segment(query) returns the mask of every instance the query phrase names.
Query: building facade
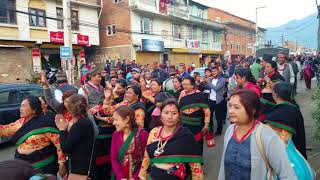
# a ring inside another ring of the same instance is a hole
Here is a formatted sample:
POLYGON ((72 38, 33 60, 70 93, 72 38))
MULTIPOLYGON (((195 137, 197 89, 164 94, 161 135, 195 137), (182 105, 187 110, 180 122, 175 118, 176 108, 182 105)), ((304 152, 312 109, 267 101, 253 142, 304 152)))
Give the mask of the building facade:
POLYGON ((266 32, 267 30, 263 28, 260 28, 259 26, 258 31, 258 39, 257 44, 258 42, 257 46, 257 50, 260 49, 264 48, 269 45, 266 43, 266 32))
POLYGON ((213 21, 221 23, 225 25, 225 31, 222 35, 222 48, 225 53, 235 57, 240 56, 244 57, 251 56, 255 54, 255 49, 254 44, 255 46, 256 35, 255 30, 256 26, 254 22, 245 19, 216 8, 210 8, 208 12, 208 18, 213 21))
MULTIPOLYGON (((2 0, 0 3, 1 7, 0 12, 0 53, 5 55, 0 57, 0 82, 22 82, 31 78, 33 72, 38 72, 47 65, 49 64, 53 67, 60 68, 64 62, 60 58, 60 46, 64 45, 63 15, 62 0, 2 0)), ((97 0, 71 0, 71 22, 73 51, 74 57, 72 61, 74 66, 79 65, 80 59, 84 59, 84 48, 92 46, 100 45, 98 25, 99 12, 101 7, 97 0)))
POLYGON ((177 0, 173 1, 161 0, 105 0, 100 22, 101 27, 100 31, 101 45, 97 53, 97 59, 101 62, 107 59, 115 60, 118 59, 135 60, 140 64, 151 64, 154 60, 164 64, 175 64, 184 63, 188 65, 193 62, 198 65, 207 59, 218 56, 223 53, 221 45, 222 37, 223 25, 219 23, 208 20, 208 7, 190 0, 177 0))

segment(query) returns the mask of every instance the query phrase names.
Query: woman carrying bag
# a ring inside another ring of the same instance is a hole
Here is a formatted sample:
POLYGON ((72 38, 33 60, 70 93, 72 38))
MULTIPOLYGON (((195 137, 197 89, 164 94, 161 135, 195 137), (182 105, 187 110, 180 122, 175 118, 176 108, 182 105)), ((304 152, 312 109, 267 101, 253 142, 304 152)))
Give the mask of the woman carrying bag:
POLYGON ((68 180, 84 180, 91 179, 95 163, 95 156, 93 158, 95 137, 94 128, 92 121, 88 118, 87 109, 88 107, 87 102, 84 96, 77 94, 72 94, 64 103, 65 106, 68 112, 70 112, 72 116, 72 125, 67 125, 69 124, 65 118, 60 114, 56 115, 55 121, 58 129, 60 130, 60 142, 61 148, 63 153, 68 154, 69 166, 69 171, 68 180))

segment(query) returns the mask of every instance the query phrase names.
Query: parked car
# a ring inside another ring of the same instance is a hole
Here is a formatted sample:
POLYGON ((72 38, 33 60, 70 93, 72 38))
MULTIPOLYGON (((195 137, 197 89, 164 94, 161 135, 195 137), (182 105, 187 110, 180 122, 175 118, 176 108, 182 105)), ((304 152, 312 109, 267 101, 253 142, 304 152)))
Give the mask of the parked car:
MULTIPOLYGON (((20 118, 20 105, 23 99, 29 96, 39 96, 43 95, 43 89, 41 86, 34 84, 20 83, 17 83, 13 84, 0 84, 0 124, 3 125, 9 124, 15 121, 20 118)), ((7 141, 11 139, 9 138, 4 138, 0 137, 0 143, 6 142, 7 141)))
POLYGON ((190 73, 190 77, 191 75, 193 78, 194 72, 199 72, 199 73, 201 77, 205 77, 205 69, 208 67, 199 67, 201 68, 196 68, 190 73))

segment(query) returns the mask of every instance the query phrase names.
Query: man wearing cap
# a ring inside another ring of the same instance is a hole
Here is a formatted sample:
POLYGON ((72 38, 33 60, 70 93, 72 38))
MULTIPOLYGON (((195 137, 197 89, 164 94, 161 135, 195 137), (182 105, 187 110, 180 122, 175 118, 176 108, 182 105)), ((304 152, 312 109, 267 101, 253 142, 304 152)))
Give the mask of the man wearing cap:
POLYGON ((131 85, 135 84, 139 84, 140 82, 140 76, 141 70, 138 68, 135 68, 131 69, 131 76, 132 76, 129 81, 131 85))
POLYGON ((281 75, 282 75, 285 80, 285 82, 290 83, 292 85, 294 85, 295 79, 295 75, 291 64, 289 63, 288 62, 288 58, 286 54, 287 53, 281 52, 278 55, 277 60, 278 58, 278 70, 280 74, 281 75))
POLYGON ((67 83, 67 77, 66 73, 61 70, 56 74, 56 76, 57 82, 56 80, 57 86, 55 90, 54 89, 54 94, 55 98, 59 103, 63 103, 62 97, 64 92, 69 91, 78 91, 78 89, 76 87, 72 86, 67 83))

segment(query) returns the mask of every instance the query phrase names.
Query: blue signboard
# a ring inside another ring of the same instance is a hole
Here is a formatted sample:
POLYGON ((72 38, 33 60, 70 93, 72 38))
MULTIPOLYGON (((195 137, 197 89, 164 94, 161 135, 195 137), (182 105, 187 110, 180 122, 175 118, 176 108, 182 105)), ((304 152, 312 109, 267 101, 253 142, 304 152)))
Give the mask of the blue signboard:
POLYGON ((142 39, 142 51, 160 52, 163 52, 164 50, 164 43, 165 42, 161 41, 146 39, 142 39))
POLYGON ((63 59, 71 59, 71 51, 70 47, 60 46, 60 58, 63 59))

